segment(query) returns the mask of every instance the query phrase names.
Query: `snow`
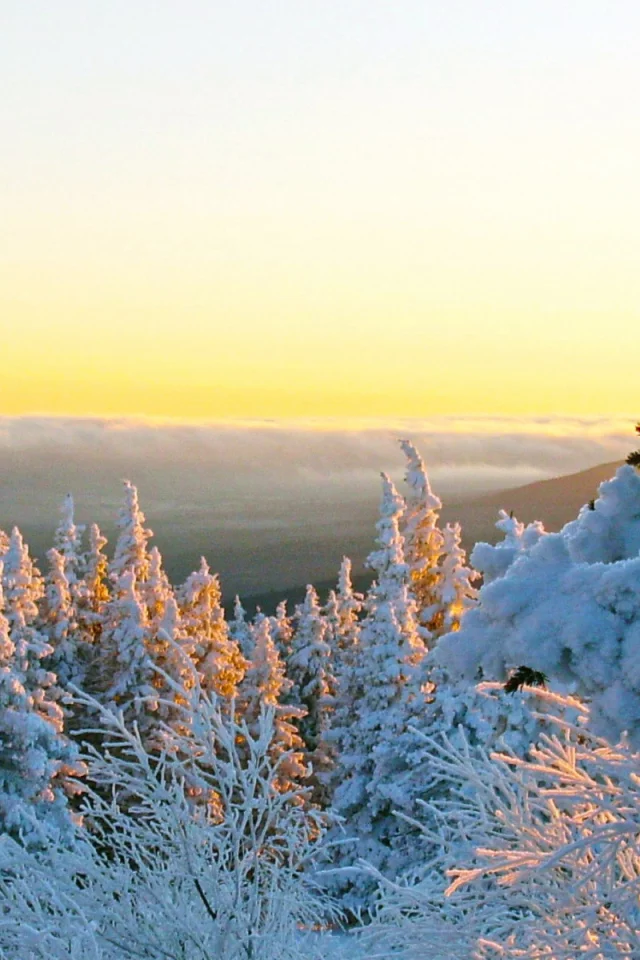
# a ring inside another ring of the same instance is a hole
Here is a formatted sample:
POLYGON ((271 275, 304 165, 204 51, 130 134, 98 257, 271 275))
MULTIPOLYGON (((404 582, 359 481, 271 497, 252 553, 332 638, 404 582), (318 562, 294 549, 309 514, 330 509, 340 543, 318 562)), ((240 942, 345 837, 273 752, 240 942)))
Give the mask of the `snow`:
POLYGON ((0 539, 0 956, 45 960, 122 960, 129 956, 233 960, 383 960, 575 960, 576 956, 607 960, 640 955, 640 788, 640 475, 628 465, 600 487, 599 496, 557 534, 500 512, 498 545, 477 544, 471 555, 484 583, 467 564, 458 524, 438 527, 440 505, 417 449, 405 440, 407 497, 384 475, 375 547, 367 560, 376 577, 365 598, 354 592, 347 557, 324 606, 312 584, 292 617, 282 601, 275 615, 248 617, 239 600, 227 624, 219 580, 204 560, 179 588, 170 585, 133 487, 127 483, 112 563, 99 530, 92 525, 85 555, 71 497, 66 498, 43 580, 18 529, 0 539), (547 676, 549 685, 505 691, 505 679, 523 665, 547 676))
POLYGON ((521 550, 503 574, 492 580, 482 589, 480 606, 466 615, 460 632, 441 638, 434 658, 454 681, 471 682, 479 676, 499 680, 522 663, 543 673, 590 699, 593 728, 615 741, 626 731, 634 743, 640 743, 640 587, 640 476, 632 467, 621 467, 614 478, 602 485, 593 510, 587 507, 559 533, 539 535, 533 545, 521 550))

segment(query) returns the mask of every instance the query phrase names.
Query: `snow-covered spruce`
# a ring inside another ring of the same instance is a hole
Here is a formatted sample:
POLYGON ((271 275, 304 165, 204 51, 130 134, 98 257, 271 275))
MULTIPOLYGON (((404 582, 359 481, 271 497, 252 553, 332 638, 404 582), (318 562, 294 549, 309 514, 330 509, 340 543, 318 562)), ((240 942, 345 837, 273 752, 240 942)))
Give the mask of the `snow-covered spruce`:
POLYGON ((332 866, 348 870, 334 875, 335 888, 345 890, 345 903, 352 908, 366 907, 372 888, 371 880, 355 868, 358 861, 364 859, 384 871, 396 872, 401 866, 394 861, 392 839, 398 828, 388 797, 379 790, 379 768, 387 769, 396 750, 397 739, 404 729, 416 698, 420 697, 420 663, 425 654, 425 647, 419 635, 415 603, 408 589, 403 537, 399 531, 399 523, 404 511, 404 502, 387 476, 383 474, 383 490, 380 519, 377 524, 377 548, 367 560, 376 574, 376 579, 365 601, 365 616, 361 626, 357 659, 353 673, 354 700, 351 739, 338 761, 338 785, 334 793, 333 812, 345 819, 347 836, 354 842, 336 847, 332 866))
POLYGON ((481 677, 500 680, 521 663, 540 671, 590 700, 593 728, 614 742, 627 730, 634 744, 640 743, 640 521, 640 476, 631 466, 623 466, 612 480, 602 484, 593 508, 587 507, 558 533, 542 534, 532 546, 520 553, 504 574, 481 588, 478 607, 467 614, 459 631, 441 639, 434 657, 453 682, 469 683, 481 677))
POLYGON ((149 576, 150 562, 148 544, 153 532, 145 527, 145 517, 140 507, 137 488, 128 481, 124 481, 125 501, 119 512, 118 521, 119 532, 115 547, 114 556, 109 566, 109 575, 114 583, 126 572, 133 572, 137 581, 143 583, 149 576))
POLYGON ((229 700, 233 699, 247 667, 247 662, 242 654, 237 640, 232 637, 221 603, 221 592, 218 577, 211 572, 206 560, 202 558, 199 570, 191 574, 179 589, 177 595, 182 623, 186 636, 190 638, 193 646, 192 658, 198 672, 202 689, 229 700))
POLYGON ((409 491, 405 499, 405 511, 403 517, 403 528, 405 544, 405 555, 412 593, 416 603, 421 636, 427 642, 442 631, 442 605, 439 588, 439 563, 444 547, 444 537, 437 523, 442 502, 432 491, 424 462, 414 445, 409 440, 402 440, 400 444, 408 462, 405 478, 409 491))
POLYGON ((74 836, 74 820, 66 799, 78 790, 75 780, 86 772, 75 747, 63 734, 63 711, 52 697, 56 676, 42 667, 42 661, 51 651, 44 638, 33 626, 35 615, 29 599, 29 585, 26 577, 29 566, 21 539, 14 531, 6 572, 0 560, 0 833, 13 838, 28 847, 45 847, 51 843, 69 844, 74 836), (5 611, 3 583, 11 600, 5 611))
MULTIPOLYGON (((304 761, 305 746, 296 726, 304 715, 304 708, 286 703, 286 696, 292 685, 292 681, 286 677, 285 667, 273 640, 270 620, 264 617, 255 630, 255 640, 251 661, 240 685, 235 714, 247 727, 252 736, 257 736, 263 711, 267 708, 273 712, 273 730, 269 748, 271 758, 278 766, 278 775, 274 783, 280 791, 296 791, 309 776, 311 771, 304 761)), ((301 791, 295 795, 302 800, 304 795, 301 791)))
MULTIPOLYGON (((335 691, 335 680, 331 655, 329 625, 323 614, 316 591, 310 584, 307 588, 304 602, 296 608, 294 635, 291 644, 291 652, 287 665, 287 672, 292 685, 288 700, 304 710, 299 722, 300 733, 306 747, 307 758, 312 763, 316 777, 322 780, 331 765, 330 753, 326 740, 326 734, 329 727, 335 691)), ((320 782, 316 785, 320 791, 320 782)))
POLYGON ((73 596, 81 575, 82 547, 82 539, 85 527, 75 524, 75 508, 72 494, 67 494, 61 508, 61 518, 54 535, 54 548, 62 555, 64 573, 73 596))

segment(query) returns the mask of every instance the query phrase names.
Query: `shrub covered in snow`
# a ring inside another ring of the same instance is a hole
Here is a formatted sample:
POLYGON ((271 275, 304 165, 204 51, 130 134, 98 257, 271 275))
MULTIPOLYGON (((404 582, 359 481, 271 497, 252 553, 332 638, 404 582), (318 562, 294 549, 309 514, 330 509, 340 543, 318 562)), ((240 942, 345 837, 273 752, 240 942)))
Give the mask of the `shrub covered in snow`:
POLYGON ((640 743, 640 509, 640 476, 631 466, 623 466, 613 479, 603 484, 593 509, 587 507, 559 533, 542 535, 532 547, 520 553, 504 574, 482 588, 479 606, 468 613, 459 632, 443 637, 435 653, 435 661, 444 668, 452 681, 471 682, 481 678, 503 679, 509 671, 523 663, 571 687, 592 703, 591 720, 599 732, 615 742, 625 730, 636 744, 640 743))
POLYGON ((265 711, 253 733, 242 723, 226 718, 215 701, 197 692, 189 703, 190 731, 183 735, 167 727, 166 750, 151 753, 136 728, 126 728, 121 713, 92 702, 108 735, 108 750, 90 753, 90 777, 101 789, 87 800, 86 818, 91 830, 80 835, 72 850, 52 845, 40 853, 30 852, 7 836, 0 838, 0 887, 3 897, 0 956, 53 960, 149 957, 176 960, 281 960, 313 956, 313 948, 300 934, 300 927, 309 928, 331 917, 332 907, 305 875, 322 842, 323 820, 297 801, 299 787, 282 790, 275 787, 280 766, 288 761, 285 751, 272 760, 273 710, 265 711), (185 786, 185 775, 211 793, 212 804, 195 807, 185 786))

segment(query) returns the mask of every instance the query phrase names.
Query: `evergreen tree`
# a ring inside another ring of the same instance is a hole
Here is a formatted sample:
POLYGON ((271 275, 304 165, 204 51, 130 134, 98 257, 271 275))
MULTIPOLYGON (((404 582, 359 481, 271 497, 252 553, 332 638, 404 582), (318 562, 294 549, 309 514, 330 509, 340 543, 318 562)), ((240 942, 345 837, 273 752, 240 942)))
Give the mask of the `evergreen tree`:
POLYGON ((296 728, 304 713, 304 709, 283 702, 292 682, 285 676, 285 668, 274 642, 269 619, 265 617, 259 624, 256 630, 252 659, 240 686, 237 707, 237 712, 247 726, 250 736, 255 737, 259 731, 261 713, 266 707, 274 710, 274 735, 270 747, 270 753, 274 761, 278 761, 276 785, 281 792, 288 792, 309 776, 309 770, 303 762, 304 745, 296 728))
POLYGON ((291 655, 291 647, 293 636, 293 626, 292 621, 287 612, 287 600, 282 600, 277 606, 275 616, 270 619, 271 628, 274 642, 282 660, 286 665, 291 655))
POLYGON ((83 661, 79 655, 78 646, 78 631, 75 606, 72 599, 71 590, 67 576, 64 556, 54 547, 47 552, 49 569, 45 582, 45 590, 44 613, 42 619, 43 628, 53 649, 51 656, 47 660, 48 667, 55 672, 61 690, 67 690, 70 682, 81 686, 83 661))
POLYGON ((71 598, 75 599, 76 586, 80 576, 80 572, 82 552, 82 536, 84 532, 84 527, 75 525, 75 514, 74 501, 71 494, 67 494, 61 508, 61 519, 54 536, 54 548, 59 552, 63 559, 63 570, 70 590, 71 598))
POLYGON ((162 556, 158 548, 154 546, 149 555, 149 566, 148 579, 139 585, 139 590, 142 601, 145 605, 152 632, 156 631, 163 619, 168 602, 173 595, 173 590, 163 566, 162 556))
POLYGON ((10 539, 4 530, 0 529, 0 560, 4 556, 9 548, 10 543, 10 539))
POLYGON ((100 656, 96 664, 97 675, 92 680, 91 687, 99 691, 102 702, 112 704, 121 709, 127 723, 136 722, 143 737, 148 737, 158 718, 150 716, 155 708, 157 674, 150 653, 152 634, 146 608, 139 594, 134 571, 126 568, 115 583, 112 598, 105 607, 100 656))
POLYGON ((351 559, 344 557, 340 568, 337 589, 330 591, 325 611, 328 628, 328 636, 338 687, 341 683, 343 673, 349 673, 355 662, 360 630, 359 617, 363 604, 363 595, 354 592, 351 575, 352 569, 351 559))
POLYGON ((440 581, 439 586, 442 614, 442 634, 459 630, 462 617, 476 603, 478 592, 473 586, 473 582, 478 579, 479 574, 466 565, 466 553, 461 544, 461 529, 458 523, 448 523, 443 533, 443 548, 439 568, 440 581))
POLYGON ((108 541, 102 534, 97 524, 92 524, 89 531, 89 549, 83 560, 83 596, 86 601, 86 606, 98 615, 109 598, 109 590, 107 584, 108 561, 103 549, 108 541))
POLYGON ((96 676, 97 662, 102 653, 100 643, 106 606, 110 598, 107 576, 108 564, 107 558, 103 551, 107 541, 96 524, 92 524, 89 531, 89 549, 82 558, 81 569, 82 576, 76 586, 77 652, 82 680, 81 686, 90 693, 98 692, 90 687, 91 678, 96 676))
MULTIPOLYGON (((407 566, 404 556, 404 542, 398 526, 404 511, 404 502, 387 476, 383 474, 383 493, 377 539, 378 549, 371 554, 367 562, 377 575, 365 603, 365 617, 361 626, 358 661, 355 672, 352 732, 348 747, 339 759, 338 785, 335 791, 333 810, 347 820, 349 832, 358 842, 337 848, 336 859, 341 866, 354 865, 361 856, 379 868, 393 873, 392 840, 398 828, 384 785, 384 771, 388 770, 397 750, 397 742, 413 709, 414 701, 421 696, 421 662, 425 654, 424 644, 419 634, 415 602, 407 586, 407 566)), ((347 904, 358 906, 372 889, 372 881, 363 875, 346 882, 350 888, 346 900, 347 904)), ((338 876, 337 885, 345 887, 338 876)))
POLYGON ((330 591, 326 608, 329 642, 332 652, 335 674, 335 689, 329 728, 325 736, 335 766, 327 778, 327 792, 331 798, 343 774, 340 762, 341 755, 352 753, 355 746, 354 738, 357 734, 353 725, 353 710, 359 694, 360 674, 360 628, 359 617, 363 604, 363 595, 354 592, 351 577, 351 561, 346 556, 341 563, 337 589, 330 591))
POLYGON ((50 698, 56 675, 44 669, 41 662, 52 650, 33 625, 35 614, 31 598, 37 590, 30 589, 25 576, 28 566, 24 545, 14 530, 9 551, 9 568, 5 569, 0 561, 0 829, 26 845, 44 847, 53 842, 71 843, 74 835, 74 823, 66 798, 78 789, 72 779, 85 773, 84 765, 78 761, 77 750, 63 735, 63 714, 59 705, 50 698), (3 583, 11 596, 11 608, 5 611, 3 583))
POLYGON ((306 714, 300 723, 300 732, 308 750, 315 759, 317 768, 328 759, 320 754, 324 752, 321 744, 329 724, 329 715, 335 688, 335 679, 332 672, 331 653, 329 642, 329 626, 322 613, 317 594, 313 586, 308 585, 304 602, 296 609, 296 626, 292 642, 292 651, 287 667, 288 675, 292 682, 290 701, 304 708, 306 714))
POLYGON ((298 722, 298 728, 306 748, 306 758, 313 768, 313 801, 325 805, 330 771, 333 764, 332 749, 327 739, 335 695, 335 682, 329 642, 329 624, 323 615, 315 589, 309 584, 303 604, 297 606, 295 616, 296 626, 291 644, 291 653, 287 666, 287 672, 292 684, 288 699, 290 703, 302 708, 305 713, 298 722))
MULTIPOLYGON (((189 693, 194 687, 193 657, 194 653, 194 642, 186 632, 175 597, 171 592, 166 599, 161 617, 155 626, 151 625, 148 646, 152 663, 156 669, 150 681, 156 690, 157 700, 147 704, 156 711, 156 728, 161 723, 180 737, 189 731, 189 717, 186 709, 189 699, 189 693)), ((156 729, 152 732, 150 742, 158 746, 164 745, 166 731, 156 729)))
POLYGON ((202 558, 199 570, 191 574, 179 591, 178 598, 183 627, 193 646, 193 660, 200 679, 201 689, 230 701, 236 696, 238 684, 242 679, 247 665, 237 641, 233 637, 225 619, 218 576, 211 574, 207 561, 202 558))
POLYGON ((29 554, 28 546, 26 545, 18 528, 14 527, 3 559, 4 565, 3 585, 9 623, 12 631, 27 629, 38 617, 38 604, 44 593, 43 579, 29 554))
POLYGON ((116 543, 114 556, 109 568, 110 576, 113 582, 117 582, 124 572, 129 571, 133 572, 136 582, 140 584, 149 579, 150 561, 147 546, 153 532, 145 527, 145 517, 139 505, 137 488, 128 481, 125 481, 125 502, 119 512, 118 523, 119 534, 116 543))
POLYGON ((441 501, 432 491, 424 462, 413 444, 407 440, 402 440, 401 447, 408 461, 405 479, 409 489, 404 517, 405 555, 412 593, 416 603, 421 636, 426 642, 443 631, 443 615, 440 588, 439 566, 444 546, 444 539, 438 523, 441 501))
POLYGON ((238 646, 242 654, 246 659, 250 660, 252 655, 254 641, 252 627, 248 621, 246 611, 242 605, 239 596, 236 595, 234 603, 234 613, 233 617, 229 623, 229 632, 232 639, 238 646))

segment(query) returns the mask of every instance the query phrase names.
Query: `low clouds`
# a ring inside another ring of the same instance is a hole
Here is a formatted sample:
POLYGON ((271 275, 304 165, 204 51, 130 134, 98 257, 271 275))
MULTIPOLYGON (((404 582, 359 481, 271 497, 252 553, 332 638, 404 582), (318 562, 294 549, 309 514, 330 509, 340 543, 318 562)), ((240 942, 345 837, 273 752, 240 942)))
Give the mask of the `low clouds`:
POLYGON ((326 476, 395 469, 402 465, 396 438, 408 436, 417 443, 431 470, 489 468, 489 473, 512 471, 517 480, 530 473, 532 478, 557 475, 623 457, 634 445, 633 419, 575 418, 465 418, 441 417, 425 420, 361 421, 244 421, 201 424, 120 419, 25 417, 0 419, 0 450, 49 453, 134 461, 150 458, 159 463, 179 459, 187 463, 210 464, 220 471, 243 472, 256 470, 285 477, 319 474, 326 476))

